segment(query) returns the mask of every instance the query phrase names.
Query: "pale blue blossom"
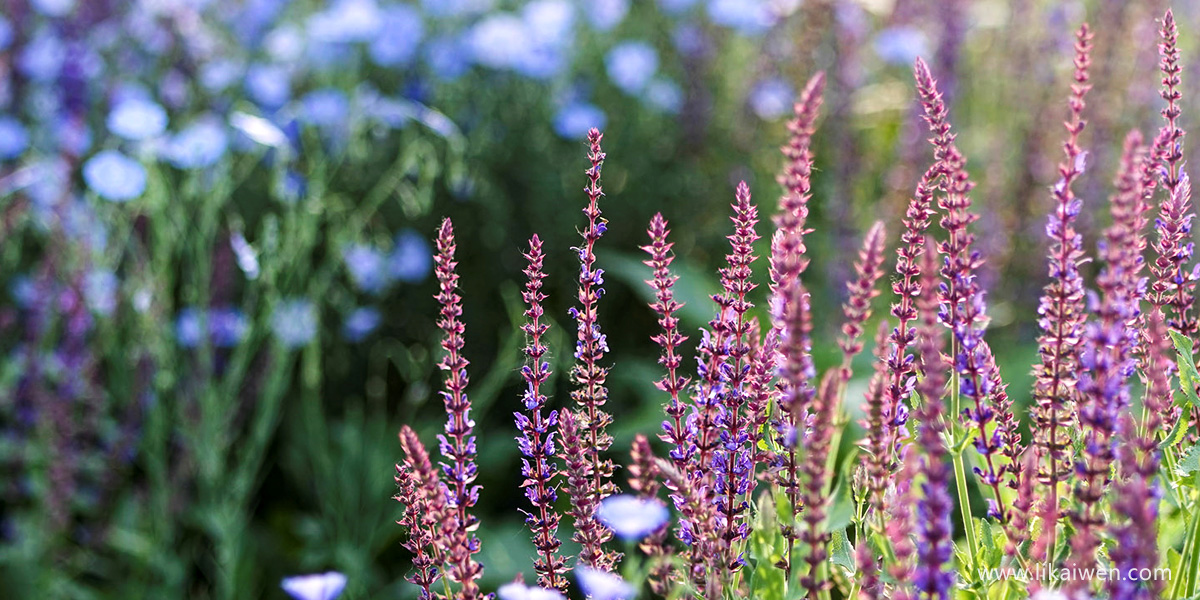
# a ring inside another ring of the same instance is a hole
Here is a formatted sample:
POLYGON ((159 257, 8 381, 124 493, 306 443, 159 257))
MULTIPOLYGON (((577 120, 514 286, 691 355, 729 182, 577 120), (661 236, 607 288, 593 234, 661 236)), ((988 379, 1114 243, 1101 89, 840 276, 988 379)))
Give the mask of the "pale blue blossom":
POLYGON ((636 590, 619 576, 615 574, 585 566, 575 568, 575 575, 582 591, 590 600, 629 600, 635 596, 636 590))
POLYGON ((668 79, 656 78, 647 86, 644 95, 645 101, 651 106, 662 112, 673 114, 678 113, 682 106, 684 97, 681 89, 675 82, 668 79))
POLYGON ((342 258, 351 280, 358 289, 364 292, 374 294, 380 292, 391 283, 387 259, 383 253, 366 244, 350 244, 342 249, 342 258))
POLYGON ((376 64, 389 67, 407 65, 414 58, 424 34, 424 26, 419 13, 406 3, 386 8, 382 14, 383 25, 369 47, 369 55, 376 64))
POLYGON ((117 103, 108 116, 106 123, 109 131, 116 135, 129 140, 145 140, 162 134, 166 130, 168 119, 166 111, 158 104, 147 99, 137 98, 130 98, 117 103))
POLYGON ((318 324, 317 312, 315 307, 311 301, 304 299, 289 299, 281 302, 275 309, 271 319, 271 327, 277 339, 284 347, 292 349, 301 347, 309 343, 316 336, 318 324))
POLYGON ((561 137, 569 139, 581 139, 585 138, 589 129, 594 128, 603 129, 607 121, 607 117, 603 110, 592 104, 584 102, 571 102, 559 110, 554 117, 553 124, 555 132, 561 137))
POLYGON ((628 13, 630 5, 629 0, 591 0, 584 4, 588 19, 592 27, 601 32, 606 32, 612 29, 622 22, 628 13))
POLYGON ((771 78, 758 82, 751 90, 748 101, 751 108, 756 115, 765 120, 775 120, 789 113, 792 107, 794 95, 794 90, 788 82, 779 78, 771 78))
POLYGON ((291 85, 289 73, 282 67, 271 65, 259 65, 250 66, 245 75, 245 88, 250 99, 266 109, 276 109, 284 105, 289 99, 291 95, 291 85))
POLYGON ((424 280, 430 273, 433 267, 433 260, 432 249, 428 241, 419 233, 411 229, 404 229, 397 235, 394 248, 388 259, 391 278, 407 283, 418 283, 424 280))
POLYGON ((183 169, 192 169, 208 167, 216 163, 227 151, 228 137, 224 127, 214 120, 205 118, 189 126, 171 138, 165 150, 165 156, 174 165, 183 169))
POLYGON ((708 13, 711 20, 718 25, 730 28, 747 35, 755 35, 763 33, 772 25, 773 19, 768 3, 763 0, 708 0, 708 13))
POLYGON ((497 594, 500 600, 566 600, 564 596, 558 591, 534 586, 527 586, 522 583, 517 582, 513 582, 504 585, 497 589, 497 594))
POLYGON ((146 171, 140 163, 115 150, 104 150, 91 157, 83 166, 83 178, 88 187, 100 197, 115 202, 123 202, 136 198, 144 192, 147 181, 146 171))
POLYGON ((307 29, 309 36, 318 41, 339 43, 366 42, 374 38, 382 29, 382 16, 375 0, 337 0, 322 11, 312 14, 307 21, 307 29))
POLYGON ((617 45, 606 55, 606 66, 609 77, 616 86, 626 93, 633 95, 639 94, 654 76, 658 68, 658 55, 654 48, 645 42, 637 41, 627 41, 617 45))
POLYGON ((925 34, 916 28, 904 26, 898 26, 885 29, 877 33, 872 44, 875 53, 884 61, 890 64, 897 65, 910 66, 918 57, 929 54, 929 41, 925 34))
POLYGON ((29 144, 29 135, 27 129, 17 120, 7 116, 0 116, 0 160, 10 160, 19 156, 26 150, 29 144))
POLYGON ((326 572, 328 573, 289 577, 282 580, 281 588, 296 600, 333 600, 341 594, 347 582, 346 576, 337 572, 326 572))
POLYGON ((597 519, 619 537, 626 540, 639 540, 661 528, 669 519, 669 511, 663 503, 655 499, 644 499, 626 493, 607 497, 601 501, 596 513, 597 519))
POLYGON ((382 321, 382 317, 378 309, 371 307, 361 307, 351 312, 345 319, 342 329, 343 337, 348 341, 355 343, 360 342, 376 330, 382 321))

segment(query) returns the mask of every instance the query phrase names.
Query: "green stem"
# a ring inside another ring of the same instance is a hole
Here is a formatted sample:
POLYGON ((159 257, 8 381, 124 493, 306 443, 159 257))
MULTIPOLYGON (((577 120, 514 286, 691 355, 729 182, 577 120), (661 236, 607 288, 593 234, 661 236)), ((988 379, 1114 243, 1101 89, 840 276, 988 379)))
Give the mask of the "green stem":
MULTIPOLYGON (((952 459, 958 497, 966 539, 969 560, 968 573, 973 581, 976 576, 975 570, 977 563, 977 544, 971 512, 964 458, 961 451, 954 451, 952 459)), ((948 430, 954 432, 954 440, 957 447, 959 439, 959 425, 954 421, 961 412, 959 387, 959 374, 954 370, 951 379, 951 405, 952 409, 948 419, 948 430)), ((957 341, 952 349, 951 357, 957 352, 957 341)))
MULTIPOLYGON (((1200 511, 1194 508, 1189 522, 1188 533, 1179 565, 1178 573, 1175 573, 1170 598, 1174 599, 1189 598, 1194 596, 1196 592, 1198 570, 1200 570, 1200 511)), ((1196 478, 1200 478, 1199 473, 1196 478)))

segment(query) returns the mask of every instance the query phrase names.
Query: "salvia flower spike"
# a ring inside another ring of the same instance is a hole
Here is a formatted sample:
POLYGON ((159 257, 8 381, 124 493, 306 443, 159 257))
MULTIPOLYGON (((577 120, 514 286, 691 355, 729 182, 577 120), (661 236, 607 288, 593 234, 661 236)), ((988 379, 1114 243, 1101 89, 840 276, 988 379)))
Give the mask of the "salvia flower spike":
POLYGON ((991 433, 997 410, 991 405, 994 379, 984 351, 983 336, 986 320, 984 294, 978 283, 977 273, 983 262, 981 254, 972 248, 975 236, 968 229, 979 217, 971 211, 970 192, 974 186, 965 167, 966 159, 955 144, 945 103, 934 79, 924 61, 917 59, 915 70, 917 85, 926 120, 932 133, 935 159, 941 173, 938 205, 942 212, 940 223, 948 238, 939 245, 939 252, 946 257, 942 267, 943 282, 940 292, 942 323, 952 331, 954 346, 954 370, 958 395, 969 399, 971 404, 961 412, 974 432, 975 448, 985 463, 975 469, 982 482, 994 490, 988 514, 1001 521, 1005 521, 1006 509, 1001 487, 1004 465, 998 465, 999 439, 991 433))
MULTIPOLYGON (((607 397, 606 383, 608 368, 600 364, 608 350, 606 336, 602 333, 598 320, 598 302, 603 293, 603 270, 596 266, 595 244, 606 231, 607 223, 602 216, 598 201, 604 196, 600 183, 601 171, 605 156, 601 147, 602 135, 596 128, 588 132, 588 158, 591 164, 586 173, 589 184, 584 188, 589 201, 583 210, 588 222, 582 232, 583 244, 576 249, 580 264, 578 283, 578 307, 570 308, 570 314, 577 324, 576 361, 572 373, 576 388, 571 395, 578 407, 576 417, 582 434, 579 440, 585 445, 577 450, 586 458, 589 467, 585 473, 575 473, 588 481, 586 493, 591 497, 589 503, 593 508, 604 498, 615 492, 615 487, 611 481, 614 467, 612 461, 603 456, 613 442, 606 429, 613 417, 603 410, 607 397)), ((577 539, 584 528, 595 531, 595 539, 579 556, 584 564, 604 570, 611 569, 616 560, 616 555, 603 550, 602 544, 611 537, 611 532, 592 523, 580 523, 579 519, 594 521, 594 515, 582 513, 576 515, 577 539)))
POLYGON ((544 588, 566 591, 565 560, 557 553, 561 543, 556 535, 560 517, 553 505, 557 498, 555 481, 559 473, 555 457, 554 437, 557 429, 558 411, 550 411, 547 416, 542 413, 548 400, 542 388, 552 372, 546 357, 547 349, 541 339, 550 326, 542 320, 545 295, 542 291, 542 282, 544 278, 542 242, 535 234, 529 241, 529 251, 524 255, 528 265, 524 272, 528 280, 522 296, 527 307, 522 331, 526 334, 528 342, 525 351, 528 360, 521 370, 526 389, 522 403, 525 412, 514 413, 520 435, 517 440, 522 456, 522 488, 535 511, 526 513, 526 523, 533 533, 534 544, 540 554, 534 563, 539 585, 544 588))
POLYGON ((447 462, 442 465, 450 506, 455 513, 456 527, 449 550, 447 576, 462 585, 460 596, 465 600, 471 600, 482 597, 477 581, 484 569, 472 557, 480 550, 480 541, 475 532, 478 526, 477 518, 469 511, 477 502, 480 487, 474 484, 477 475, 474 423, 470 416, 470 403, 466 391, 468 383, 467 367, 469 363, 462 354, 465 328, 461 320, 462 311, 455 257, 456 246, 453 226, 450 219, 444 219, 439 230, 435 260, 435 271, 440 287, 436 297, 441 307, 441 317, 437 323, 443 331, 442 347, 445 354, 439 366, 445 374, 443 397, 447 418, 444 433, 438 436, 440 452, 447 462))
POLYGON ((1086 94, 1090 88, 1089 73, 1092 34, 1085 23, 1076 35, 1074 82, 1068 102, 1069 114, 1063 160, 1058 167, 1059 179, 1051 189, 1055 204, 1046 228, 1050 243, 1048 266, 1050 280, 1044 288, 1039 305, 1039 363, 1035 365, 1034 406, 1033 414, 1037 425, 1034 429, 1033 445, 1042 458, 1037 471, 1044 487, 1041 500, 1054 508, 1047 513, 1052 520, 1043 524, 1043 535, 1047 536, 1047 547, 1054 548, 1058 523, 1061 484, 1070 474, 1069 455, 1075 399, 1075 379, 1078 368, 1078 348, 1086 316, 1084 285, 1078 266, 1085 260, 1081 236, 1074 228, 1083 202, 1073 194, 1072 185, 1082 173, 1086 162, 1086 153, 1079 144, 1079 136, 1087 124, 1082 118, 1086 94))

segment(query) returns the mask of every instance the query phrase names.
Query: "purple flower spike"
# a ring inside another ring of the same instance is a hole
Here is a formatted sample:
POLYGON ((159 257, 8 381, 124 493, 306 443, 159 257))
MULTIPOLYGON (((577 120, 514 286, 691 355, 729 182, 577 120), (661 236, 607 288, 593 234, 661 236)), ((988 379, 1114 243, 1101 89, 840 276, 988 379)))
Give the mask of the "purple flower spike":
POLYGON ((528 265, 524 272, 527 278, 523 299, 528 307, 524 314, 527 322, 521 327, 530 340, 524 351, 528 359, 527 364, 520 370, 527 385, 523 403, 527 413, 515 412, 516 423, 522 435, 517 438, 518 445, 525 458, 522 462, 523 487, 526 496, 534 506, 535 512, 526 513, 526 523, 534 534, 534 544, 540 554, 534 564, 541 586, 565 591, 567 583, 563 575, 566 571, 565 561, 557 552, 561 544, 556 534, 560 516, 553 506, 557 498, 555 480, 559 474, 555 456, 554 438, 558 412, 554 411, 544 416, 542 411, 547 401, 541 387, 551 375, 550 363, 545 360, 547 349, 541 339, 550 326, 540 320, 544 313, 542 304, 546 296, 541 290, 544 277, 542 242, 536 234, 530 240, 530 250, 525 255, 528 265))
POLYGON ((608 497, 601 502, 597 512, 599 521, 623 539, 633 541, 639 540, 659 529, 669 520, 669 511, 663 503, 654 499, 646 499, 626 494, 621 494, 608 497))
MULTIPOLYGON (((1039 478, 1044 484, 1043 501, 1055 508, 1047 513, 1052 521, 1043 524, 1042 539, 1034 546, 1032 554, 1036 560, 1046 560, 1048 550, 1055 546, 1060 501, 1059 484, 1070 475, 1069 454, 1076 393, 1070 384, 1078 368, 1078 341, 1082 336, 1085 317, 1084 284, 1078 268, 1085 257, 1082 247, 1082 236, 1073 228, 1080 200, 1073 195, 1072 184, 1082 174, 1085 154, 1079 144, 1079 136, 1087 124, 1082 118, 1086 94, 1091 87, 1088 83, 1092 34, 1085 23, 1076 35, 1074 82, 1069 100, 1070 118, 1065 124, 1067 139, 1064 145, 1064 156, 1058 167, 1060 180, 1052 189, 1055 205, 1046 229, 1051 242, 1048 260, 1050 280, 1044 288, 1039 307, 1039 354, 1042 361, 1035 366, 1034 413, 1033 443, 1042 460, 1038 468, 1039 478)), ((1009 530, 1010 539, 1018 531, 1009 530)))
POLYGON ((283 579, 281 586, 283 590, 297 600, 333 600, 341 594, 347 582, 346 576, 338 572, 329 572, 321 574, 316 574, 290 577, 283 579))

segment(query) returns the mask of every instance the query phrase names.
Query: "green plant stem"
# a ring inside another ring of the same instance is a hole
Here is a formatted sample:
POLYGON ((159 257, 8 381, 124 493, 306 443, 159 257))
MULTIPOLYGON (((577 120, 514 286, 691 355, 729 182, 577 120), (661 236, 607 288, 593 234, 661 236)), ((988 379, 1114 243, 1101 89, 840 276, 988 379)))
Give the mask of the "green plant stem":
MULTIPOLYGON (((960 450, 955 450, 952 459, 958 497, 966 539, 968 555, 970 563, 968 570, 973 581, 975 575, 974 570, 977 564, 977 542, 972 518, 964 459, 960 450)), ((950 418, 956 418, 960 413, 959 375, 953 371, 951 379, 951 409, 950 418)), ((957 447, 959 428, 958 423, 953 423, 949 429, 955 433, 954 440, 957 447)), ((952 346, 951 357, 957 353, 957 341, 952 346)))

